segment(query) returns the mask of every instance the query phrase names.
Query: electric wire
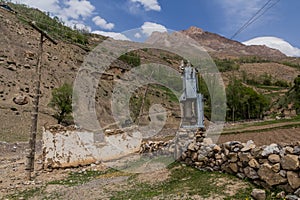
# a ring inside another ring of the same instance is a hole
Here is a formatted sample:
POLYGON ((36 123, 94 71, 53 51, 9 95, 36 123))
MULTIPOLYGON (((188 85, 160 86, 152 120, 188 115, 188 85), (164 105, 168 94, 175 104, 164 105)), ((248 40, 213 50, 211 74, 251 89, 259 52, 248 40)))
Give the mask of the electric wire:
POLYGON ((266 13, 266 12, 277 4, 278 4, 280 0, 276 0, 276 1, 272 3, 272 0, 268 0, 252 17, 240 28, 232 35, 230 39, 232 39, 234 38, 243 31, 249 26, 255 22, 266 13), (271 3, 273 4, 270 4, 271 3))

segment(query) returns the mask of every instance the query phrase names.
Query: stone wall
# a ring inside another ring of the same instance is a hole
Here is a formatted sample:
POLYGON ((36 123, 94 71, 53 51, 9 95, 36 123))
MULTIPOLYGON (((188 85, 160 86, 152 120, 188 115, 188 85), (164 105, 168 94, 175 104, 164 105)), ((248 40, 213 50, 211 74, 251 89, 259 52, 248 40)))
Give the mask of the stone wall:
POLYGON ((266 146, 257 147, 251 140, 246 143, 243 143, 236 141, 227 142, 219 145, 213 143, 211 139, 207 138, 201 138, 197 137, 187 146, 187 150, 183 152, 180 159, 186 163, 202 170, 215 171, 219 171, 232 174, 244 179, 245 178, 252 180, 256 184, 268 189, 276 187, 290 193, 295 193, 300 199, 300 166, 299 162, 300 158, 300 141, 292 144, 285 144, 281 145, 277 144, 273 144, 266 146))

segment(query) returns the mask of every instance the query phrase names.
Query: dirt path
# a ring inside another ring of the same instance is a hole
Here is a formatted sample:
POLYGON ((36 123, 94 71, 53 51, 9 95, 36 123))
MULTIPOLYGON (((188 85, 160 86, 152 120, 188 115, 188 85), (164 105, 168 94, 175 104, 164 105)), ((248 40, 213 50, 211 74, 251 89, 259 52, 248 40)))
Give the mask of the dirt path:
POLYGON ((298 122, 286 122, 276 123, 264 125, 259 125, 255 126, 255 124, 251 125, 251 123, 245 123, 238 125, 231 125, 227 126, 223 132, 223 134, 236 133, 250 132, 263 130, 279 128, 287 126, 300 126, 300 121, 298 122), (242 126, 249 125, 249 127, 244 127, 242 126))
POLYGON ((266 145, 274 143, 289 143, 293 142, 300 141, 300 128, 284 129, 277 128, 279 129, 273 130, 256 132, 252 132, 235 134, 229 134, 221 135, 219 138, 218 143, 223 143, 229 141, 236 141, 247 142, 248 140, 252 140, 254 141, 256 145, 260 146, 262 145, 266 145))

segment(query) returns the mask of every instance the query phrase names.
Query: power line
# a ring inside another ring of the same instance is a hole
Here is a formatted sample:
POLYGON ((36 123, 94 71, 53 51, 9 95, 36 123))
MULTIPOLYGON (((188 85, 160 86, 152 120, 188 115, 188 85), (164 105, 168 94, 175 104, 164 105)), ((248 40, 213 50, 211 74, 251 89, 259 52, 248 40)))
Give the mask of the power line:
POLYGON ((278 1, 274 2, 270 5, 269 5, 272 1, 273 0, 268 0, 252 17, 240 28, 234 33, 230 39, 233 39, 235 37, 240 33, 245 30, 245 29, 256 21, 270 9, 276 5, 281 0, 276 0, 278 1))

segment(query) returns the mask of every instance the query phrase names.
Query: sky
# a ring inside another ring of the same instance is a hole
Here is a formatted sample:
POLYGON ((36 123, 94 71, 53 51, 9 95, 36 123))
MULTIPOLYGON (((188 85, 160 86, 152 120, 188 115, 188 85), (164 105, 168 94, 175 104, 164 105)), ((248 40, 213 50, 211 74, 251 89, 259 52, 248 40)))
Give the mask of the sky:
POLYGON ((278 42, 287 42, 279 44, 281 48, 287 50, 291 55, 300 57, 300 33, 300 11, 300 0, 184 0, 83 0, 12 0, 15 2, 29 5, 51 13, 51 16, 57 16, 63 20, 66 24, 72 27, 76 24, 76 28, 84 28, 92 32, 114 37, 118 39, 128 39, 123 33, 129 30, 140 28, 142 33, 136 33, 134 37, 139 38, 145 35, 149 36, 153 31, 180 30, 186 30, 191 26, 195 26, 209 32, 216 33, 225 37, 230 38, 250 19, 257 13, 260 17, 236 35, 233 39, 247 44, 265 41, 269 45, 275 42, 278 47, 278 42))

